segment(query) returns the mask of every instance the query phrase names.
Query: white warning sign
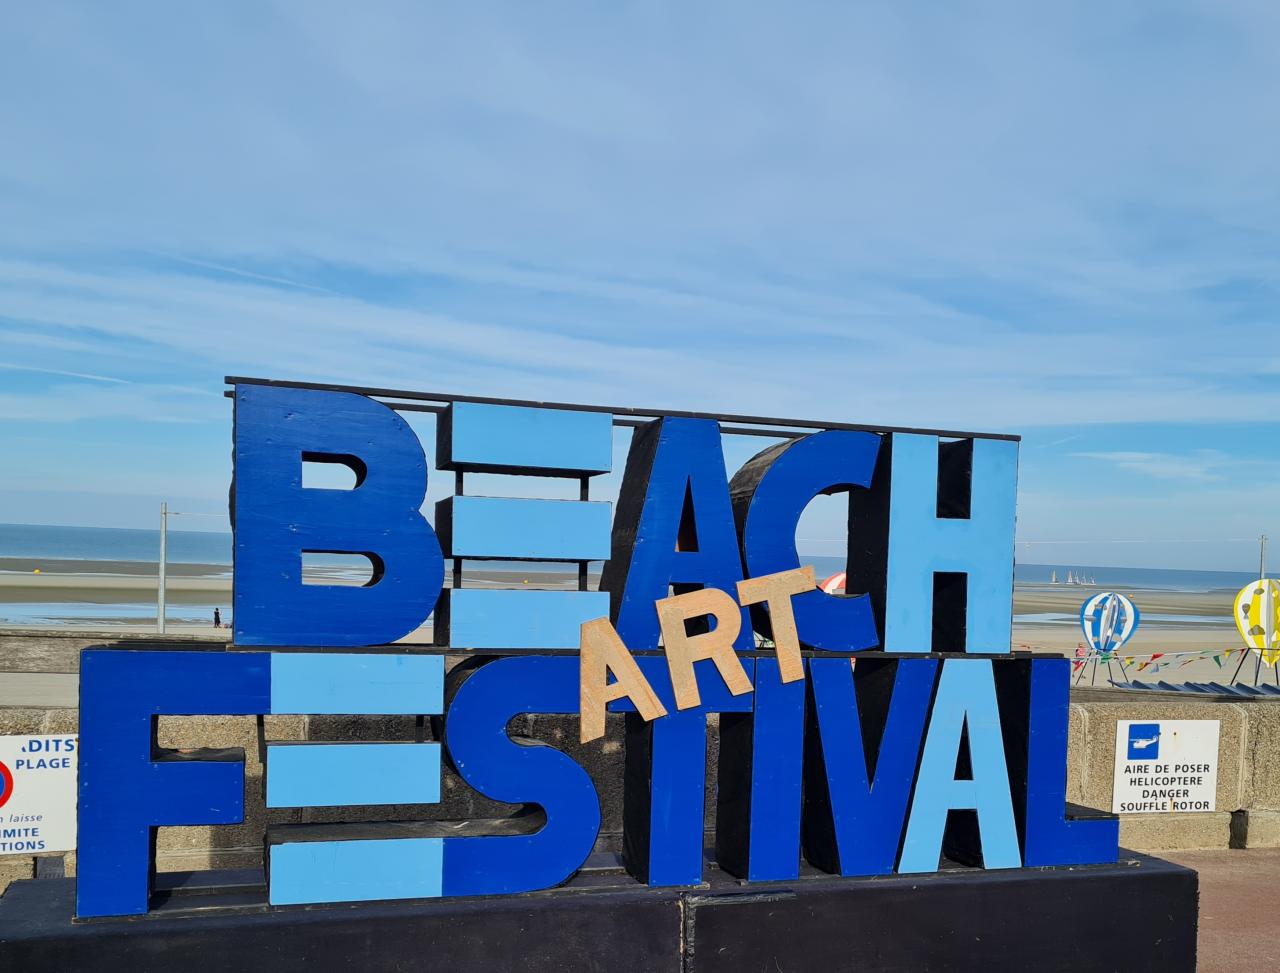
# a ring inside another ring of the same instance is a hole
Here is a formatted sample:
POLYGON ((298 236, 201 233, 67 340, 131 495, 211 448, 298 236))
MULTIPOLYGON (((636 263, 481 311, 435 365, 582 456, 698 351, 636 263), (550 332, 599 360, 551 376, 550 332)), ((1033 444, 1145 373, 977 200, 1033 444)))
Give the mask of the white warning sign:
POLYGON ((1117 726, 1113 802, 1113 813, 1209 812, 1215 810, 1220 720, 1181 720, 1137 721, 1119 720, 1117 726))
POLYGON ((77 736, 0 736, 0 855, 31 855, 74 850, 76 841, 77 736))

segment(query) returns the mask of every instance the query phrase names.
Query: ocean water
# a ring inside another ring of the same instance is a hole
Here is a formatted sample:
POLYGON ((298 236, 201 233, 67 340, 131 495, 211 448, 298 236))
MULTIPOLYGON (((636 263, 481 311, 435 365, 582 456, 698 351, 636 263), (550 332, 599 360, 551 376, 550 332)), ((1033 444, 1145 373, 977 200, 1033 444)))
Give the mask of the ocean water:
MULTIPOLYGON (((132 529, 0 524, 0 558, 56 559, 155 563, 158 559, 159 529, 132 529)), ((1055 570, 1061 583, 1069 571, 1095 579, 1095 587, 1180 591, 1237 590, 1257 576, 1250 572, 1199 571, 1113 566, 1018 564, 1015 571, 1016 582, 1026 585, 1048 584, 1055 570)), ((232 546, 230 533, 175 530, 168 530, 168 558, 171 563, 205 564, 230 567, 232 546)), ((843 558, 811 555, 802 557, 803 563, 813 563, 819 581, 844 569, 843 558)), ((518 562, 484 562, 492 570, 515 570, 530 573, 564 570, 563 566, 518 562)), ((348 567, 350 561, 335 555, 331 563, 338 568, 348 567)), ((319 566, 327 562, 322 555, 308 561, 319 566)), ((468 567, 479 567, 479 562, 469 562, 468 567)))
MULTIPOLYGON (((1105 590, 1109 588, 1165 591, 1202 592, 1222 590, 1236 591, 1257 577, 1256 572, 1201 571, 1134 567, 1111 567, 1080 565, 1047 565, 1017 563, 1015 567, 1015 581, 1020 585, 1028 586, 1049 585, 1055 571, 1059 584, 1064 587, 1068 571, 1093 579, 1091 587, 1105 590)), ((813 563, 819 580, 844 569, 844 559, 814 556, 801 559, 806 563, 813 563)))
POLYGON ((1234 592, 1258 577, 1256 571, 1228 572, 1129 567, 1113 567, 1078 565, 1047 565, 1018 563, 1015 569, 1015 580, 1021 585, 1048 585, 1055 570, 1060 584, 1064 582, 1068 571, 1092 579, 1091 587, 1106 589, 1110 588, 1196 592, 1227 590, 1234 592))
MULTIPOLYGON (((0 557, 144 562, 157 563, 159 556, 159 530, 0 524, 0 557)), ((232 549, 230 533, 174 530, 171 525, 167 533, 167 560, 176 563, 230 565, 232 549)))

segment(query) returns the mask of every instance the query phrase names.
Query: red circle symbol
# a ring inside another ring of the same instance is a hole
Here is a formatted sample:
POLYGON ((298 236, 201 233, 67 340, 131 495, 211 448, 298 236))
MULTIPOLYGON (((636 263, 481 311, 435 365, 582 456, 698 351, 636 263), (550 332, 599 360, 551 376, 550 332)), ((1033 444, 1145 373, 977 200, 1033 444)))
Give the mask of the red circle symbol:
POLYGON ((9 768, 2 762, 0 762, 0 807, 3 807, 8 801, 12 795, 14 790, 14 783, 13 776, 9 768))

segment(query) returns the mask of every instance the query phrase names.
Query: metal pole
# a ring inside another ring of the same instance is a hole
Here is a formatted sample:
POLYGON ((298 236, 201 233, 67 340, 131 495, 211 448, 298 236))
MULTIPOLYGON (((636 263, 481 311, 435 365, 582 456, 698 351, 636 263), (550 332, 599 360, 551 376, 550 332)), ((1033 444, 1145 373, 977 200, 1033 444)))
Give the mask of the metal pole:
POLYGON ((1235 683, 1244 664, 1248 656, 1249 651, 1247 648, 1242 651, 1241 659, 1232 678, 1232 683, 1235 683))
POLYGON ((1267 539, 1267 535, 1261 535, 1260 540, 1260 561, 1259 576, 1260 580, 1266 578, 1265 567, 1265 552, 1267 539))
POLYGON ((160 517, 160 545, 158 575, 157 614, 157 633, 164 634, 166 630, 166 582, 167 560, 167 502, 162 502, 160 517))

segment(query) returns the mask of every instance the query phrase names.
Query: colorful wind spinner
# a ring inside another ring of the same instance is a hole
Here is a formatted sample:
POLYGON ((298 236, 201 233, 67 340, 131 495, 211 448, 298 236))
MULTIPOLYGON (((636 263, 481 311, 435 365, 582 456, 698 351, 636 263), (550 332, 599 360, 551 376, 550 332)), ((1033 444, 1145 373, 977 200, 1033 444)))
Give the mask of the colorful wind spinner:
POLYGON ((1267 665, 1274 665, 1280 658, 1280 582, 1274 579, 1260 579, 1243 587, 1236 596, 1234 604, 1234 619, 1242 638, 1247 646, 1259 652, 1267 665))
POLYGON ((1102 592, 1084 601, 1080 613, 1080 621, 1085 639, 1091 651, 1107 659, 1130 639, 1138 627, 1140 616, 1138 609, 1127 596, 1113 592, 1102 592))

